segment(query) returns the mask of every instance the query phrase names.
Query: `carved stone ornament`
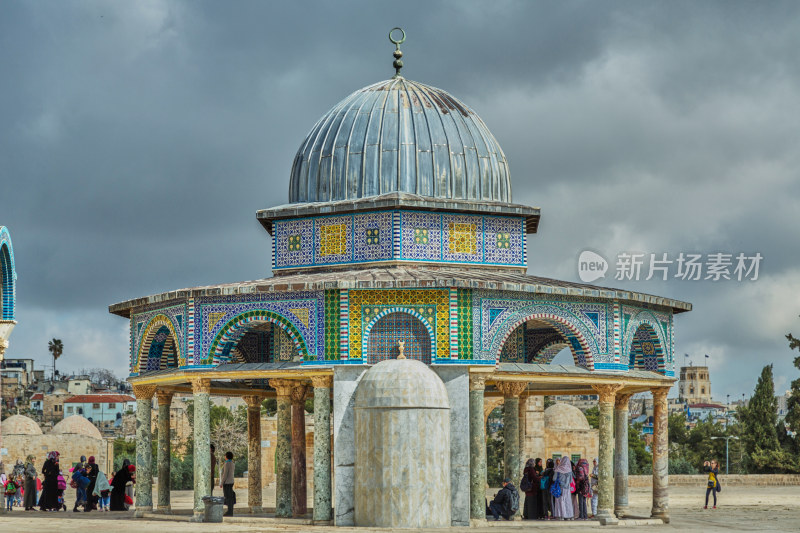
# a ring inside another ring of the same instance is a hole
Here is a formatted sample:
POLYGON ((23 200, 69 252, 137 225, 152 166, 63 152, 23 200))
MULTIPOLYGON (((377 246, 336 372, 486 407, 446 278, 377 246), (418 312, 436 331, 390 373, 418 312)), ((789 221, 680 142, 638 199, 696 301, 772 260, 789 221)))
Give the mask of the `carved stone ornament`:
POLYGON ((152 399, 157 389, 156 385, 135 385, 134 383, 133 388, 134 396, 138 399, 152 399))
POLYGON ((499 381, 495 383, 496 388, 503 394, 504 398, 509 398, 518 397, 527 387, 528 383, 523 381, 499 381))
POLYGON ((622 389, 624 385, 618 384, 600 384, 596 385, 592 385, 592 387, 599 397, 599 402, 604 403, 609 403, 614 404, 616 392, 622 389))
POLYGON ((315 389, 318 388, 331 388, 333 383, 333 376, 329 375, 323 375, 319 376, 311 376, 312 385, 315 389))

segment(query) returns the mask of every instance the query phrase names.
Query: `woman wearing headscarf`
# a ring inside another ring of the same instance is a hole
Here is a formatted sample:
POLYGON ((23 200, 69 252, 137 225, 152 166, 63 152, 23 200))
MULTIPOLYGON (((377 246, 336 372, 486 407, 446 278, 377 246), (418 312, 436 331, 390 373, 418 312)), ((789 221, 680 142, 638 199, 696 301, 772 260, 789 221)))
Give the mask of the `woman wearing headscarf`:
POLYGON ((547 459, 546 463, 546 467, 541 474, 542 481, 540 483, 540 487, 544 490, 540 490, 540 492, 542 515, 544 519, 553 518, 552 514, 553 506, 553 498, 550 492, 550 486, 555 476, 554 469, 554 463, 553 459, 547 459), (548 512, 550 515, 548 518, 548 512))
POLYGON ((36 505, 37 489, 36 491, 37 472, 34 463, 36 458, 32 455, 28 455, 26 458, 24 468, 24 488, 23 486, 24 495, 23 504, 26 511, 31 510, 35 510, 36 505))
POLYGON ((570 488, 572 507, 573 505, 573 518, 575 519, 579 518, 579 514, 578 497, 577 492, 575 487, 576 483, 576 475, 577 465, 572 461, 570 461, 573 477, 573 482, 570 488))
POLYGON ((596 456, 593 460, 593 466, 591 474, 591 480, 592 498, 591 496, 592 517, 596 516, 597 512, 598 496, 598 488, 599 476, 598 459, 596 456))
POLYGON ((584 458, 579 460, 576 469, 576 492, 578 496, 578 500, 579 514, 578 518, 584 520, 588 519, 587 504, 587 499, 591 499, 592 493, 590 479, 590 473, 588 461, 584 458))
POLYGON ((116 473, 111 481, 110 510, 113 511, 126 511, 125 502, 126 488, 127 484, 131 479, 130 471, 128 467, 130 463, 129 459, 125 459, 121 467, 116 473))
POLYGON ((89 484, 86 491, 86 502, 84 506, 84 511, 89 512, 97 508, 97 497, 93 494, 99 470, 98 466, 95 462, 95 457, 90 455, 86 466, 87 476, 90 480, 89 484))
POLYGON ((60 507, 58 500, 58 486, 59 464, 59 452, 52 451, 48 453, 41 472, 44 478, 42 492, 39 499, 39 503, 41 511, 57 511, 60 507))
POLYGON ((525 491, 525 497, 523 509, 523 518, 531 520, 540 518, 541 514, 540 495, 539 497, 541 476, 536 469, 536 461, 541 462, 541 459, 528 459, 523 472, 523 478, 527 478, 530 489, 525 491))
POLYGON ((570 520, 574 519, 574 511, 571 499, 570 485, 573 480, 572 468, 569 457, 562 457, 555 469, 555 478, 553 482, 560 485, 561 493, 558 497, 554 499, 553 516, 562 520, 570 520))

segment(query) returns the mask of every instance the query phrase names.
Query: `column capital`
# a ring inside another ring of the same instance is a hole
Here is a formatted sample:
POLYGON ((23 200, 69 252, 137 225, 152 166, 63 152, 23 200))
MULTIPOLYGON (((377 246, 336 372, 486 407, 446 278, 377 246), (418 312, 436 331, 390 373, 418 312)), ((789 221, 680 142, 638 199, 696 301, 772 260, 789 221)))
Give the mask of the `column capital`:
POLYGON ((260 409, 263 398, 258 395, 249 395, 245 396, 242 396, 243 401, 244 401, 249 409, 260 409))
POLYGON ((598 384, 596 385, 592 385, 593 390, 598 394, 599 398, 599 402, 604 403, 614 403, 616 393, 624 387, 620 384, 598 384))
POLYGON ((161 389, 157 389, 155 393, 159 406, 165 405, 168 406, 171 404, 172 399, 174 395, 174 392, 161 389))
POLYGON ((485 390, 485 383, 487 378, 486 374, 469 374, 469 391, 485 390))
POLYGON ((290 400, 293 405, 302 404, 305 402, 309 388, 309 384, 304 382, 299 382, 295 381, 290 391, 290 400))
POLYGON ((133 385, 133 389, 134 395, 137 399, 146 400, 151 400, 156 392, 157 388, 155 385, 133 385))
POLYGON ((288 397, 294 384, 292 380, 280 378, 270 379, 268 380, 269 385, 276 390, 278 397, 288 397))
POLYGON ((193 393, 196 394, 203 393, 210 394, 211 384, 211 380, 206 378, 199 378, 191 380, 193 393))
POLYGON ((528 383, 523 381, 497 381, 495 384, 496 388, 503 394, 504 398, 509 398, 518 397, 527 387, 528 383))
POLYGON ((633 394, 631 393, 625 393, 621 394, 617 394, 615 398, 615 409, 622 410, 628 410, 629 406, 629 402, 633 394))
POLYGON ((318 376, 312 376, 311 379, 313 388, 331 388, 333 383, 333 375, 320 375, 318 376))
POLYGON ((652 394, 654 402, 663 403, 666 399, 669 391, 671 387, 657 387, 650 390, 652 394))

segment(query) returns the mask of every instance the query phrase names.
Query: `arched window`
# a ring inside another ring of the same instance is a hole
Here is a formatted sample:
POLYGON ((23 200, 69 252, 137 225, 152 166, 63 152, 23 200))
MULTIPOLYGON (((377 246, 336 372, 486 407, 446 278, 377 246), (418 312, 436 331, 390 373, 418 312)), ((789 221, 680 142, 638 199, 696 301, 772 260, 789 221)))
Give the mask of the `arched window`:
POLYGON ((399 342, 404 340, 403 353, 406 358, 419 360, 426 364, 431 364, 431 336, 422 321, 412 315, 402 312, 395 312, 380 318, 373 326, 369 334, 367 350, 367 363, 375 364, 383 360, 396 358, 399 354, 399 342))

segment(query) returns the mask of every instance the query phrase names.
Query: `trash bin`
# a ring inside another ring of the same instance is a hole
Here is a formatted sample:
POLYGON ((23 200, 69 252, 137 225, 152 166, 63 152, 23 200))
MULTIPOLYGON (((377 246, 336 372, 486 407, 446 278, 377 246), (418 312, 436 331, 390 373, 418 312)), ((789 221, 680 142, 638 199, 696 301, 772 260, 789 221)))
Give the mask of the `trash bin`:
POLYGON ((224 497, 203 496, 202 500, 205 506, 204 513, 204 522, 214 522, 218 523, 223 521, 224 505, 224 497))

